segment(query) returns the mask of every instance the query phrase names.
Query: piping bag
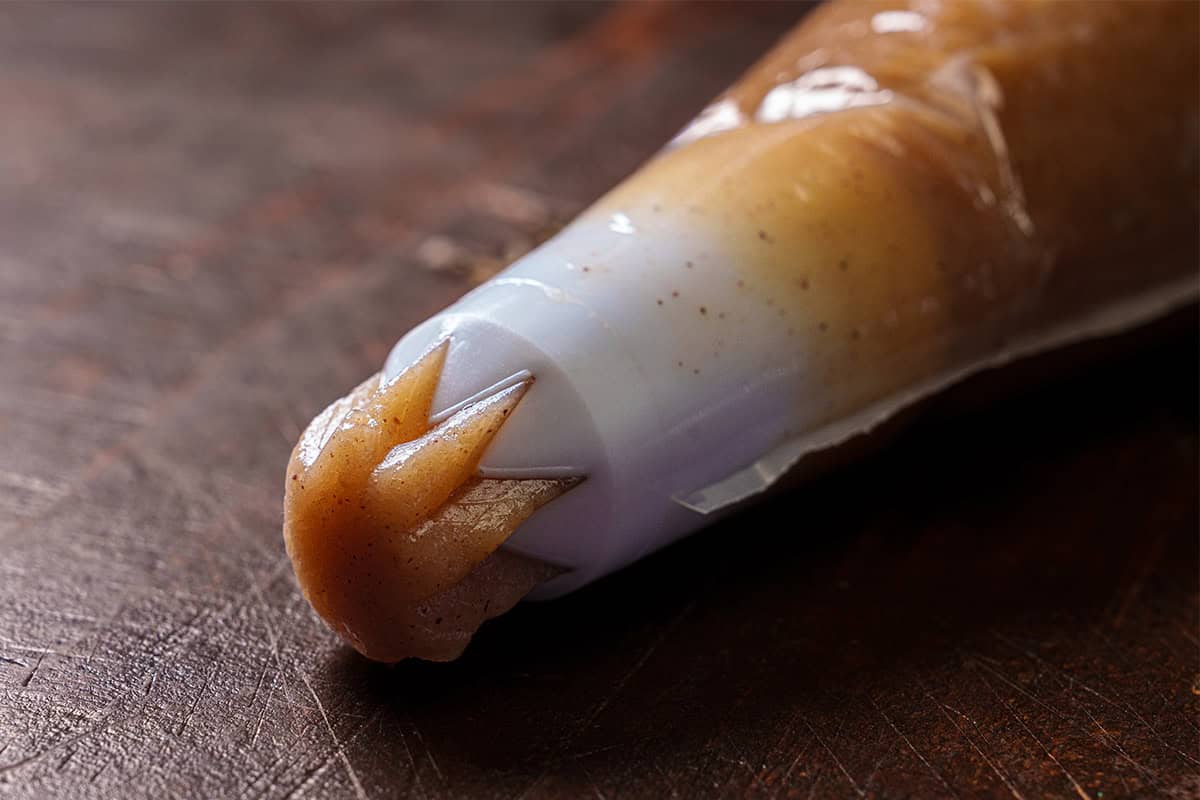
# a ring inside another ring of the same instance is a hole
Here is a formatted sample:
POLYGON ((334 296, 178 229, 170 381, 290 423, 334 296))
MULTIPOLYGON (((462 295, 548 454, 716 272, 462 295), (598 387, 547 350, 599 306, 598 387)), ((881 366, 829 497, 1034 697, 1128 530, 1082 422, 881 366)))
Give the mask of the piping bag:
POLYGON ((303 593, 330 626, 369 658, 452 660, 481 623, 527 596, 545 599, 571 592, 704 526, 775 484, 809 454, 833 448, 958 380, 1020 357, 1146 323, 1198 297, 1198 5, 1172 2, 834 2, 819 8, 648 163, 553 238, 400 339, 379 373, 314 419, 294 451, 286 482, 285 539, 303 593))

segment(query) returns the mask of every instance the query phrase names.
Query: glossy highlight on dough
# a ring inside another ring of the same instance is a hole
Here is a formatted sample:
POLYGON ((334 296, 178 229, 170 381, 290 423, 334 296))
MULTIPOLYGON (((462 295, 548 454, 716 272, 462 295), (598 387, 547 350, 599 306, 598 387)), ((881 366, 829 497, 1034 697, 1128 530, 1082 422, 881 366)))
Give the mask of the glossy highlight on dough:
POLYGON ((305 597, 330 626, 358 650, 374 660, 393 661, 412 656, 435 660, 456 658, 482 620, 506 610, 535 585, 561 570, 543 562, 495 551, 526 517, 579 482, 578 478, 481 479, 474 472, 486 448, 534 381, 530 377, 469 405, 434 426, 429 423, 432 400, 449 344, 443 341, 388 384, 376 374, 314 419, 292 453, 285 497, 285 543, 305 597))

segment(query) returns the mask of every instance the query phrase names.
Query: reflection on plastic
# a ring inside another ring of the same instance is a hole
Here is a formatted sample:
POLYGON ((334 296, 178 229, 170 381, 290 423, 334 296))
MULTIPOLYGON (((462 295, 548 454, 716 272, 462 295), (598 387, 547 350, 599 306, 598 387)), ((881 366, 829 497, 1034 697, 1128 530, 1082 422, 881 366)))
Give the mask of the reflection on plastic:
POLYGON ((886 11, 875 14, 871 21, 871 28, 873 32, 880 34, 903 32, 920 32, 928 28, 928 22, 921 14, 909 11, 886 11))
POLYGON ((670 142, 671 146, 676 146, 740 127, 746 122, 745 116, 732 98, 726 97, 711 103, 687 126, 670 142))
POLYGON ((849 66, 818 68, 793 81, 776 86, 766 95, 755 116, 760 123, 772 123, 801 118, 816 114, 866 106, 883 105, 893 98, 892 92, 880 89, 877 81, 861 69, 849 66))
POLYGON ((612 215, 608 226, 610 230, 617 233, 627 235, 632 235, 636 233, 636 228, 631 220, 626 214, 618 212, 612 215))

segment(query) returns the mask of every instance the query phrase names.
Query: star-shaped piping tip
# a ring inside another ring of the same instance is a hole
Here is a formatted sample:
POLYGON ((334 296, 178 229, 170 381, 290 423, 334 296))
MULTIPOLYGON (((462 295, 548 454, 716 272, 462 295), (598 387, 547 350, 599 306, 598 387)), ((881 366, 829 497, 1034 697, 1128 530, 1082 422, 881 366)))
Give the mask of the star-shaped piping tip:
POLYGON ((450 343, 446 339, 387 384, 378 373, 314 418, 294 450, 289 468, 285 500, 285 542, 303 593, 327 623, 364 654, 380 660, 395 660, 396 639, 419 626, 423 602, 456 585, 493 552, 536 510, 579 483, 583 478, 503 479, 478 477, 477 468, 485 450, 534 382, 531 376, 472 403, 435 425, 429 422, 433 398, 450 343))

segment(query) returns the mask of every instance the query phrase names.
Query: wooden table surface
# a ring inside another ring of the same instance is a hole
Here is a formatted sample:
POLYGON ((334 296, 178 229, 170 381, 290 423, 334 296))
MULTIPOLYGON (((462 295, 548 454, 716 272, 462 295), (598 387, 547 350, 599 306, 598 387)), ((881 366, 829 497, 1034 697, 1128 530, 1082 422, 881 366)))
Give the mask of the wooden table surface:
POLYGON ((1197 348, 1192 327, 1062 378, 952 412, 935 407, 882 453, 733 519, 559 602, 526 606, 486 627, 460 662, 382 667, 358 659, 321 626, 297 592, 280 538, 282 470, 302 424, 378 365, 396 338, 564 220, 637 165, 802 14, 803 6, 563 5, 0 5, 0 796, 9 797, 921 797, 1186 797, 1199 793, 1197 348))

